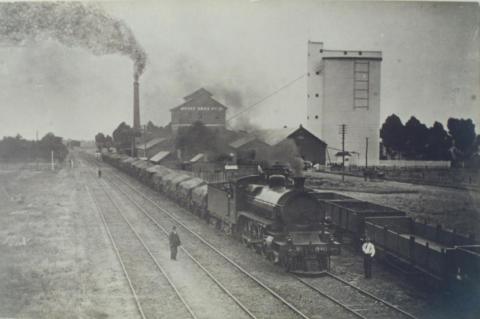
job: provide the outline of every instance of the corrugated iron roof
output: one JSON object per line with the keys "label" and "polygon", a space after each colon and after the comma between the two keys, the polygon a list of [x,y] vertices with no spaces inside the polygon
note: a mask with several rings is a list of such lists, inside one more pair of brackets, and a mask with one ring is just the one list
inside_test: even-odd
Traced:
{"label": "corrugated iron roof", "polygon": [[[171,111],[177,110],[178,109],[182,107],[199,107],[197,106],[206,107],[220,107],[224,109],[228,108],[211,97],[211,94],[195,94],[195,92],[190,95],[187,97],[191,97],[182,104],[178,106],[171,109]],[[204,90],[207,92],[209,91]]]}
{"label": "corrugated iron roof", "polygon": [[260,140],[271,146],[273,146],[288,138],[292,133],[298,129],[298,128],[294,127],[292,128],[286,127],[288,128],[272,129],[267,129],[254,131],[253,134],[255,136]]}
{"label": "corrugated iron roof", "polygon": [[204,95],[208,96],[212,96],[212,93],[203,88],[201,88],[184,97],[184,100],[189,100],[197,98],[199,96],[204,96]]}
{"label": "corrugated iron roof", "polygon": [[204,154],[202,153],[200,153],[196,155],[191,159],[190,158],[190,162],[196,162],[203,158],[204,156]]}
{"label": "corrugated iron roof", "polygon": [[170,153],[169,151],[161,151],[159,152],[150,158],[150,161],[154,163],[158,163],[167,157]]}
{"label": "corrugated iron roof", "polygon": [[143,150],[144,149],[149,149],[158,144],[166,140],[167,140],[167,138],[163,138],[159,137],[160,138],[155,138],[151,140],[146,143],[137,145],[136,148],[139,149]]}
{"label": "corrugated iron roof", "polygon": [[257,139],[257,137],[253,135],[248,135],[250,136],[245,136],[230,143],[229,146],[236,149],[248,143]]}
{"label": "corrugated iron roof", "polygon": [[281,142],[290,137],[295,133],[300,130],[302,130],[311,135],[317,139],[321,142],[325,144],[325,142],[323,141],[314,134],[302,126],[298,127],[286,127],[278,129],[264,129],[255,131],[249,134],[249,136],[253,136],[257,138],[261,141],[271,146],[274,146]]}

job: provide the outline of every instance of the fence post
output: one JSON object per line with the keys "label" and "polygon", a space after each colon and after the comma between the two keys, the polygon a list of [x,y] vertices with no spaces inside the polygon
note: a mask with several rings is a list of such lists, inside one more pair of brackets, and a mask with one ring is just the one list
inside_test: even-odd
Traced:
{"label": "fence post", "polygon": [[468,237],[470,238],[468,239],[472,242],[470,244],[476,243],[475,242],[475,235],[474,233],[470,233]]}
{"label": "fence post", "polygon": [[426,261],[425,263],[428,267],[429,261],[429,257],[430,253],[429,242],[426,242]]}
{"label": "fence post", "polygon": [[383,240],[383,245],[386,247],[388,247],[387,240],[388,229],[387,226],[384,226],[384,227],[383,231],[384,229],[383,235],[384,239]]}
{"label": "fence post", "polygon": [[453,227],[452,240],[452,246],[456,245],[457,232],[455,227],[454,229]]}
{"label": "fence post", "polygon": [[438,243],[440,240],[440,234],[442,227],[440,224],[437,224],[436,229],[435,235],[435,239]]}
{"label": "fence post", "polygon": [[410,236],[409,241],[409,245],[410,261],[413,266],[415,263],[415,236]]}

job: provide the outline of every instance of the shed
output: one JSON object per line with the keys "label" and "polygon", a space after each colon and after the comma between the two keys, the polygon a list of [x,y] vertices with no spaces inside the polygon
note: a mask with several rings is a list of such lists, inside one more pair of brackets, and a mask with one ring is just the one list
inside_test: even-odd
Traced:
{"label": "shed", "polygon": [[190,160],[191,163],[194,163],[204,158],[205,157],[203,153],[199,153],[192,158]]}
{"label": "shed", "polygon": [[150,158],[149,161],[155,164],[158,164],[162,162],[163,161],[165,161],[174,157],[174,155],[169,151],[161,151],[157,153]]}
{"label": "shed", "polygon": [[290,128],[286,127],[279,129],[270,129],[254,131],[251,135],[255,136],[259,140],[270,146],[272,148],[280,148],[284,142],[288,140],[293,140],[298,150],[299,154],[303,160],[321,164],[321,165],[325,165],[327,144],[322,140],[301,125],[296,128]]}
{"label": "shed", "polygon": [[237,160],[243,161],[247,161],[262,158],[266,158],[271,146],[264,142],[254,135],[247,135],[230,143],[229,146],[236,155]]}
{"label": "shed", "polygon": [[169,138],[163,137],[159,137],[150,140],[145,143],[139,144],[136,145],[136,149],[138,157],[143,157],[150,158],[154,156],[156,154],[163,150],[164,151],[168,149],[171,145],[171,141]]}

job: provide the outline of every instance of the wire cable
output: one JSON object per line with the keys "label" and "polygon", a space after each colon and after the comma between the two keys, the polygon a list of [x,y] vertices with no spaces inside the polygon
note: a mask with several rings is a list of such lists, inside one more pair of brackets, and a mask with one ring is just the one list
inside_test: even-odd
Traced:
{"label": "wire cable", "polygon": [[226,122],[230,121],[235,118],[263,102],[274,95],[285,89],[293,84],[299,80],[305,77],[306,73],[305,73],[284,85],[275,91],[269,94],[253,104],[249,106],[244,108],[240,111],[227,119]]}

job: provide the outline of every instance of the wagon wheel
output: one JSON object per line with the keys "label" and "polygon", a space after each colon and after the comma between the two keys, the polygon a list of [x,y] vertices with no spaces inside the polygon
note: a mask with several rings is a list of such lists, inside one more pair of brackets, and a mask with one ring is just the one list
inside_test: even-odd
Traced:
{"label": "wagon wheel", "polygon": [[280,261],[282,268],[284,268],[286,272],[290,272],[291,268],[291,267],[288,257],[282,257],[281,256]]}

